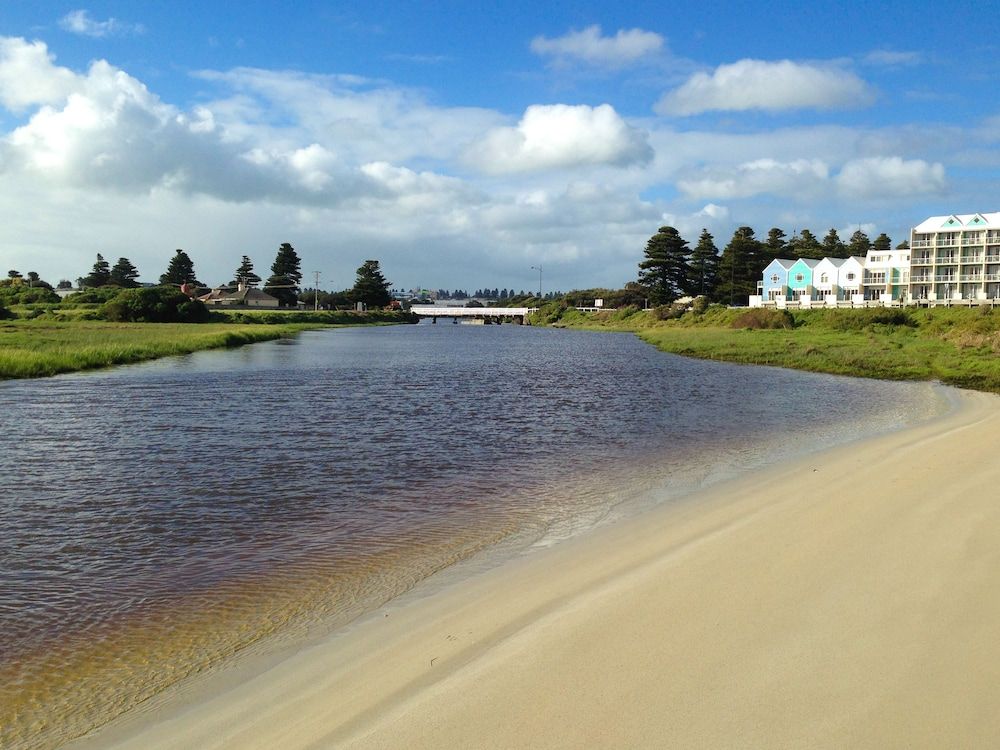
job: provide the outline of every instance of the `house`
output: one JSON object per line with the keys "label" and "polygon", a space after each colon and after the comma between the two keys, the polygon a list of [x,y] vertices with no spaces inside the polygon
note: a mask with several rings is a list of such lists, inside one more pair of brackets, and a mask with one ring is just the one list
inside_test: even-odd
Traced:
{"label": "house", "polygon": [[198,298],[208,306],[277,308],[280,304],[278,299],[262,291],[241,282],[234,293],[230,288],[221,287],[215,288],[209,293]]}
{"label": "house", "polygon": [[771,261],[764,269],[762,281],[758,283],[759,295],[763,301],[775,301],[777,297],[787,297],[788,271],[794,265],[795,261],[790,259],[779,259]]}
{"label": "house", "polygon": [[828,305],[835,306],[837,301],[841,300],[840,271],[841,267],[846,263],[847,259],[843,258],[833,258],[825,257],[818,263],[813,271],[813,276],[816,299],[824,302]]}
{"label": "house", "polygon": [[864,300],[888,302],[906,299],[909,283],[911,250],[906,248],[887,251],[869,249],[864,260],[865,275],[864,282]]}
{"label": "house", "polygon": [[791,298],[801,303],[806,300],[806,304],[813,299],[814,286],[813,284],[814,270],[820,262],[819,260],[804,258],[800,258],[788,269],[788,288]]}

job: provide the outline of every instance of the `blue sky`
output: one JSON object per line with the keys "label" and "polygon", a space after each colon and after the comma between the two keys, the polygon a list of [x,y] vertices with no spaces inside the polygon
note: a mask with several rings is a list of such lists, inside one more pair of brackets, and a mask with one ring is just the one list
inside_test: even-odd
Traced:
{"label": "blue sky", "polygon": [[928,215],[999,210],[997,167],[1000,163],[999,23],[981,4],[755,3],[439,3],[430,8],[408,3],[92,3],[85,6],[15,0],[0,3],[0,264],[55,280],[85,275],[97,254],[133,259],[146,280],[156,280],[176,246],[187,249],[204,282],[226,282],[245,253],[265,272],[282,241],[298,248],[305,271],[322,270],[324,287],[346,288],[363,259],[378,258],[396,286],[531,288],[538,279],[531,265],[544,266],[546,288],[614,287],[632,279],[646,239],[665,223],[677,226],[692,243],[706,226],[721,248],[738,225],[795,229],[888,232],[896,242]]}

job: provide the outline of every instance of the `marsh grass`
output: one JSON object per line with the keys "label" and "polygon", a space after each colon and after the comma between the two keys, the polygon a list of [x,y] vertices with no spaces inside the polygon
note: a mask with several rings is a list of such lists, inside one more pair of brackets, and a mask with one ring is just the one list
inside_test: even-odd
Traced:
{"label": "marsh grass", "polygon": [[686,314],[678,320],[659,321],[647,310],[618,319],[610,313],[591,315],[578,313],[565,322],[568,326],[596,330],[632,331],[661,350],[685,356],[747,364],[768,365],[818,372],[894,380],[935,380],[961,387],[1000,393],[1000,310],[956,308],[889,310],[876,309],[797,311],[791,314],[793,328],[773,330],[741,327],[738,321],[747,311],[714,306],[701,315]]}
{"label": "marsh grass", "polygon": [[245,344],[291,336],[311,326],[302,324],[266,325],[235,325],[223,323],[193,324],[173,324],[113,323],[81,320],[69,321],[35,319],[0,322],[0,379],[36,377],[142,361],[167,356],[185,354],[204,349],[241,346]]}

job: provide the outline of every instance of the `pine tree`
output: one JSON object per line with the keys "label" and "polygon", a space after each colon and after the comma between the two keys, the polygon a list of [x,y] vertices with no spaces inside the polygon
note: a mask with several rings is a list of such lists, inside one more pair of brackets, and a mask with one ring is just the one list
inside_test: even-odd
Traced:
{"label": "pine tree", "polygon": [[253,264],[249,256],[243,255],[240,266],[236,270],[234,276],[235,285],[243,283],[250,287],[254,287],[261,282],[261,277],[254,272],[253,268]]}
{"label": "pine tree", "polygon": [[111,268],[110,272],[109,283],[115,285],[127,288],[134,288],[139,286],[136,280],[139,276],[137,268],[126,258],[120,257],[115,265]]}
{"label": "pine tree", "polygon": [[300,269],[301,262],[294,248],[288,243],[282,243],[279,247],[275,260],[271,267],[272,274],[267,280],[264,286],[265,291],[278,299],[280,306],[292,307],[296,306],[300,283],[302,275]]}
{"label": "pine tree", "polygon": [[99,252],[96,257],[96,261],[90,273],[84,280],[85,285],[89,287],[100,287],[108,285],[110,278],[110,266]]}
{"label": "pine tree", "polygon": [[688,293],[696,295],[714,296],[715,288],[718,282],[719,264],[718,249],[714,243],[713,235],[707,229],[703,229],[698,242],[691,255],[690,266],[690,283]]}
{"label": "pine tree", "polygon": [[186,284],[196,287],[204,286],[196,278],[193,262],[184,250],[178,248],[169,263],[166,272],[159,277],[159,284],[179,286]]}
{"label": "pine tree", "polygon": [[766,254],[769,262],[777,258],[785,257],[788,251],[788,245],[785,232],[778,227],[774,227],[769,230],[767,239],[764,245],[764,251]]}
{"label": "pine tree", "polygon": [[747,225],[736,229],[730,242],[723,251],[720,259],[718,281],[716,289],[716,300],[730,305],[747,304],[749,296],[756,293],[757,283],[760,279],[763,269],[766,264],[766,258],[761,249],[761,243],[755,238],[753,229]]}
{"label": "pine tree", "polygon": [[356,281],[350,296],[356,301],[362,302],[368,307],[383,307],[389,304],[391,297],[389,291],[391,284],[385,278],[381,271],[377,260],[367,260],[357,270]]}
{"label": "pine tree", "polygon": [[882,253],[887,253],[891,252],[892,246],[891,239],[885,233],[881,233],[871,244],[871,248],[873,252]]}
{"label": "pine tree", "polygon": [[825,257],[838,258],[844,258],[849,257],[849,252],[846,246],[841,240],[837,231],[835,228],[831,228],[823,240],[823,250]]}
{"label": "pine tree", "polygon": [[823,246],[811,231],[807,229],[803,229],[800,233],[789,242],[789,247],[792,251],[791,254],[793,258],[822,259],[824,252]]}
{"label": "pine tree", "polygon": [[850,256],[865,256],[871,247],[871,243],[867,235],[859,229],[852,234],[849,243],[848,248]]}
{"label": "pine tree", "polygon": [[656,305],[668,304],[681,295],[689,286],[691,277],[688,262],[689,253],[688,242],[681,237],[675,227],[663,226],[647,242],[645,253],[645,260],[639,263],[639,282],[648,290],[650,301]]}

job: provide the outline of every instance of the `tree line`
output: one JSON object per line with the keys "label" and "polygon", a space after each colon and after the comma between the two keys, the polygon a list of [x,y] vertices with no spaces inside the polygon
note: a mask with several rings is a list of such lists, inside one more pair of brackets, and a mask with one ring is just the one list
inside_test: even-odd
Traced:
{"label": "tree line", "polygon": [[[639,264],[638,284],[646,291],[648,301],[655,305],[668,304],[682,296],[705,296],[715,301],[729,304],[746,303],[748,296],[755,294],[765,266],[777,258],[799,259],[843,258],[866,255],[869,250],[889,252],[892,247],[891,239],[883,232],[873,241],[860,229],[852,234],[848,242],[843,242],[835,229],[830,229],[822,241],[806,228],[789,238],[782,229],[775,227],[770,230],[765,240],[758,239],[750,226],[740,226],[720,254],[711,233],[704,229],[693,249],[674,227],[663,226],[647,242],[643,259]],[[897,247],[909,247],[905,241]]]}

